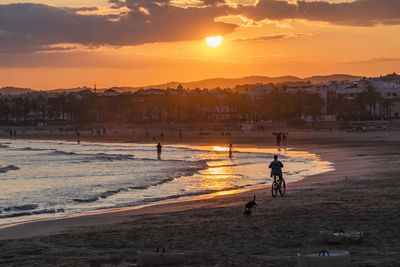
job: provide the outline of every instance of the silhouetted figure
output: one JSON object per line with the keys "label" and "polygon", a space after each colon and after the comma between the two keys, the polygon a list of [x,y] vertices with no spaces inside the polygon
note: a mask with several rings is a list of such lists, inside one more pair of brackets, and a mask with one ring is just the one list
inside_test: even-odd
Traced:
{"label": "silhouetted figure", "polygon": [[160,141],[156,147],[157,147],[157,159],[160,160],[161,160],[162,144],[161,146]]}
{"label": "silhouetted figure", "polygon": [[276,138],[276,142],[277,146],[280,146],[281,140],[281,132],[278,132]]}
{"label": "silhouetted figure", "polygon": [[271,172],[270,176],[274,178],[274,182],[276,179],[275,175],[276,176],[278,176],[281,180],[282,178],[282,168],[284,167],[281,161],[278,160],[278,156],[276,155],[274,155],[274,161],[271,162],[269,166],[270,170],[271,168]]}
{"label": "silhouetted figure", "polygon": [[182,130],[180,128],[179,133],[179,140],[182,140]]}
{"label": "silhouetted figure", "polygon": [[161,131],[160,136],[161,140],[164,140],[164,133],[162,132]]}
{"label": "silhouetted figure", "polygon": [[284,146],[286,147],[287,141],[287,133],[282,133],[282,141]]}
{"label": "silhouetted figure", "polygon": [[80,144],[80,135],[79,131],[76,132],[77,140],[77,144]]}
{"label": "silhouetted figure", "polygon": [[229,144],[229,158],[232,158],[232,151],[233,153],[232,148],[233,148],[232,144]]}

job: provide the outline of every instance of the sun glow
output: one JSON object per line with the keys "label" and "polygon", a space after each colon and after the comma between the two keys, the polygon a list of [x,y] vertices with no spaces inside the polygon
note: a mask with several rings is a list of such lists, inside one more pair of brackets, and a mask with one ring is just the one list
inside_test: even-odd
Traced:
{"label": "sun glow", "polygon": [[214,146],[213,149],[215,151],[227,151],[230,149],[227,147]]}
{"label": "sun glow", "polygon": [[214,36],[212,37],[206,37],[206,39],[205,39],[208,46],[213,47],[218,47],[222,42],[222,36]]}

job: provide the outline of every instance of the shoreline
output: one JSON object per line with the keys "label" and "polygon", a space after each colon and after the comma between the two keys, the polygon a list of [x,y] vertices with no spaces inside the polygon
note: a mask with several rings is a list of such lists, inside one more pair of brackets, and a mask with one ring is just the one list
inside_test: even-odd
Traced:
{"label": "shoreline", "polygon": [[[85,211],[52,218],[40,218],[0,225],[0,240],[4,240],[10,238],[29,238],[42,235],[54,234],[65,230],[69,227],[84,225],[88,223],[96,225],[95,219],[117,213],[130,213],[126,215],[139,215],[151,213],[155,213],[159,210],[157,206],[163,206],[162,212],[176,212],[172,207],[182,202],[183,206],[189,206],[184,209],[190,209],[191,203],[196,203],[200,201],[216,198],[223,196],[242,194],[248,194],[248,192],[258,193],[268,191],[271,186],[269,176],[266,174],[267,185],[260,185],[244,188],[226,190],[210,193],[201,194],[193,196],[184,196],[172,199],[167,199],[146,204],[134,206],[118,207]],[[278,149],[268,146],[262,147],[252,144],[241,144],[237,147],[240,151],[253,150],[260,150],[262,153],[266,151],[271,152]],[[39,229],[41,224],[46,225],[51,224],[60,222],[60,229],[42,230],[38,232],[31,232],[27,233],[26,228],[31,228],[32,225],[38,225]],[[298,153],[305,154],[312,157],[316,157],[319,163],[332,165],[332,162],[323,161],[319,156],[308,151],[289,148],[285,148],[284,151],[289,154]],[[288,185],[307,184],[305,180],[309,177],[317,176],[334,170],[324,170],[317,174],[307,175],[292,181],[286,181]],[[168,145],[200,147],[203,149],[211,146],[203,143],[197,144],[167,143]],[[89,217],[88,220],[84,219],[85,223],[83,224],[79,222],[81,217]],[[122,222],[127,219],[125,219],[107,222],[110,223]],[[98,143],[107,143],[96,140],[85,142]],[[55,141],[63,139],[54,139],[46,141]],[[22,139],[26,141],[39,139]],[[326,166],[324,168],[332,168]],[[121,217],[125,215],[118,216]]]}
{"label": "shoreline", "polygon": [[[350,251],[352,266],[395,266],[400,260],[399,250],[400,230],[397,226],[400,221],[400,200],[398,193],[400,166],[399,162],[400,136],[397,132],[347,133],[311,133],[291,133],[288,144],[298,150],[305,150],[333,163],[335,170],[330,172],[308,177],[298,182],[291,183],[284,198],[273,199],[267,187],[235,194],[219,196],[207,199],[161,204],[136,210],[75,218],[60,229],[60,222],[48,221],[0,232],[0,236],[8,235],[14,239],[0,240],[3,250],[3,259],[0,263],[50,265],[64,264],[69,265],[91,265],[95,263],[128,266],[135,264],[138,250],[151,250],[156,246],[166,246],[168,251],[185,251],[185,265],[203,265],[242,266],[247,265],[260,266],[286,264],[281,266],[294,266],[297,253],[316,252],[323,248],[330,250],[340,249]],[[360,244],[332,245],[321,243],[318,231],[322,229],[334,230],[339,228],[366,232],[366,241]],[[243,205],[253,198],[253,192],[257,195],[258,212],[256,216],[243,217]],[[254,139],[250,136],[246,141],[253,146],[271,144],[272,138]],[[27,233],[43,233],[44,229],[48,234],[34,237],[23,237]],[[32,252],[32,245],[37,249]]]}

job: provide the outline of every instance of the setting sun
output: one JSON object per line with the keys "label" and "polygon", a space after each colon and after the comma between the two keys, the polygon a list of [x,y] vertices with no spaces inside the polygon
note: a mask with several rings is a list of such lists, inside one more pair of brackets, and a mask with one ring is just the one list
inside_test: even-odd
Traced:
{"label": "setting sun", "polygon": [[215,36],[211,37],[207,37],[206,40],[207,45],[211,47],[218,47],[222,42],[222,36]]}

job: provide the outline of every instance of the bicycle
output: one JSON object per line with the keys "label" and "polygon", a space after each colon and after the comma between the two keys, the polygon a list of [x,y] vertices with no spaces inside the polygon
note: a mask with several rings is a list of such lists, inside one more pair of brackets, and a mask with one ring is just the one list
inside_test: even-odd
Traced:
{"label": "bicycle", "polygon": [[277,177],[278,176],[274,175],[274,180],[271,187],[271,192],[273,197],[276,198],[278,191],[281,196],[284,196],[286,191],[286,187],[285,180],[283,178],[279,178],[277,182],[276,176]]}

